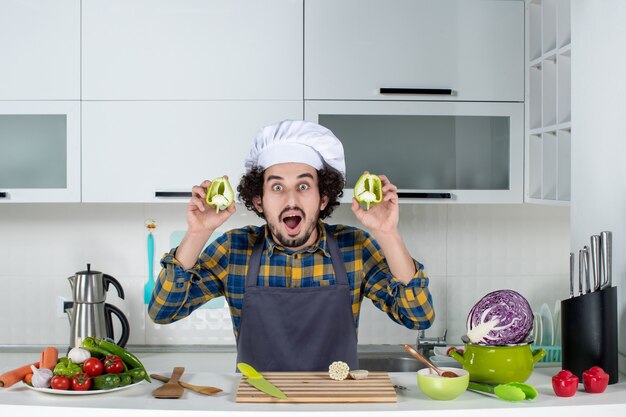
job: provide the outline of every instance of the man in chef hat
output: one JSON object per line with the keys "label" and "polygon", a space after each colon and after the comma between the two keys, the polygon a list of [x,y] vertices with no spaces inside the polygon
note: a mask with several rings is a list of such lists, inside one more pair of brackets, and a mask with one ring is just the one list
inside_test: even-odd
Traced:
{"label": "man in chef hat", "polygon": [[180,245],[164,256],[161,262],[163,266],[149,306],[149,315],[156,323],[165,324],[180,320],[209,300],[224,295],[230,308],[237,343],[238,361],[246,362],[260,371],[325,371],[333,361],[342,361],[357,370],[357,331],[361,300],[366,296],[393,320],[411,329],[427,329],[435,318],[427,278],[420,263],[411,258],[398,231],[399,210],[397,188],[382,174],[383,201],[365,211],[354,198],[351,208],[358,220],[372,233],[347,225],[330,225],[322,221],[329,216],[337,205],[345,183],[345,161],[341,143],[330,130],[312,122],[287,120],[261,129],[254,138],[250,152],[245,162],[246,171],[237,189],[244,205],[264,219],[266,224],[229,230],[203,249],[211,235],[236,211],[234,204],[218,213],[206,204],[205,199],[210,180],[192,188],[192,197],[187,208],[188,229]]}

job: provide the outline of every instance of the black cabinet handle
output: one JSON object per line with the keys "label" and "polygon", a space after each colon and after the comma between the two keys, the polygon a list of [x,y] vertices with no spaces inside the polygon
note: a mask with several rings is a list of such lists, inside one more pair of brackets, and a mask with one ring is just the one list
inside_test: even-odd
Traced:
{"label": "black cabinet handle", "polygon": [[427,198],[436,199],[451,199],[451,193],[434,193],[412,192],[398,192],[398,198],[416,198],[429,199]]}
{"label": "black cabinet handle", "polygon": [[444,89],[422,88],[380,88],[380,94],[395,94],[418,95],[453,95],[452,89]]}
{"label": "black cabinet handle", "polygon": [[191,192],[175,191],[156,191],[155,193],[155,197],[170,198],[181,198],[183,197],[190,198],[192,194]]}
{"label": "black cabinet handle", "polygon": [[6,192],[0,192],[0,198],[7,198],[8,196]]}

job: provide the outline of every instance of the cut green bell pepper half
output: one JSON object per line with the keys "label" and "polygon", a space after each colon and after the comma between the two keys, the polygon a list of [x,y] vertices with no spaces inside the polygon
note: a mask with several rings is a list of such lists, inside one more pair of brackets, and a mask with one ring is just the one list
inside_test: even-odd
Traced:
{"label": "cut green bell pepper half", "polygon": [[213,180],[207,192],[205,201],[208,205],[216,207],[216,213],[218,213],[221,208],[226,208],[230,206],[234,200],[235,195],[232,186],[226,177],[220,177]]}
{"label": "cut green bell pepper half", "polygon": [[366,209],[369,211],[370,205],[377,204],[382,201],[382,181],[379,177],[366,171],[358,180],[354,188],[354,195],[356,200],[360,203],[366,204]]}
{"label": "cut green bell pepper half", "polygon": [[53,370],[53,375],[58,375],[67,377],[71,378],[75,375],[83,372],[82,366],[79,364],[71,362],[72,361],[65,357],[64,358],[60,358],[57,364]]}

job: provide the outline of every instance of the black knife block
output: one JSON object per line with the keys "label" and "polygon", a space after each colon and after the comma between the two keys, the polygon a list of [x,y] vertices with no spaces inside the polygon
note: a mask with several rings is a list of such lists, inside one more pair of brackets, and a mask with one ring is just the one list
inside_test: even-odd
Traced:
{"label": "black knife block", "polygon": [[618,336],[617,313],[617,287],[610,287],[605,289],[561,301],[562,357],[562,368],[570,371],[577,376],[582,384],[582,372],[594,366],[599,366],[609,374],[609,384],[618,383]]}

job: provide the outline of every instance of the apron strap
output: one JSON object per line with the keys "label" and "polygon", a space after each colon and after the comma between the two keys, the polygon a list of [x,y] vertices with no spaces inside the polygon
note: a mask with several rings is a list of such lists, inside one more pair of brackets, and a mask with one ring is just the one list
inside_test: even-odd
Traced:
{"label": "apron strap", "polygon": [[340,252],[337,241],[334,235],[326,228],[326,239],[332,262],[335,273],[336,284],[344,285],[348,285],[348,278],[344,263],[343,258]]}
{"label": "apron strap", "polygon": [[250,259],[248,263],[248,269],[246,277],[246,287],[255,287],[257,284],[258,276],[260,268],[260,262],[263,249],[264,245],[264,241],[265,233],[260,233],[254,245]]}
{"label": "apron strap", "polygon": [[[343,285],[348,285],[348,277],[340,250],[335,236],[325,226],[326,234],[326,239],[331,258],[331,260],[335,273],[336,284]],[[248,270],[246,276],[246,287],[253,287],[257,285],[261,257],[264,245],[265,236],[262,232],[256,239],[248,265]]]}

